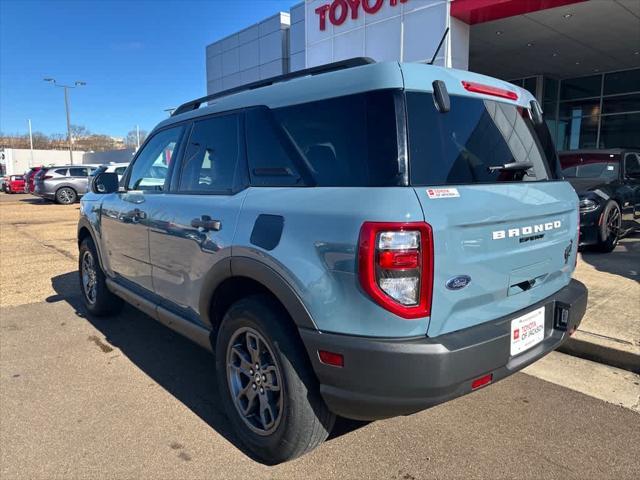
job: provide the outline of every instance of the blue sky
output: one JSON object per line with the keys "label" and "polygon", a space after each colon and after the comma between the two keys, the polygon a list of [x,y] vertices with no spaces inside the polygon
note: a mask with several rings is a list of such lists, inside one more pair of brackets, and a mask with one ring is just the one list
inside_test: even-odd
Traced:
{"label": "blue sky", "polygon": [[7,133],[24,133],[28,132],[27,119],[32,118],[33,130],[48,133],[66,133],[63,91],[43,81],[43,77],[52,77],[62,83],[72,84],[77,80],[87,81],[87,86],[70,91],[72,123],[85,126],[93,132],[122,137],[139,123],[141,129],[149,130],[168,114],[162,110],[206,94],[205,49],[207,44],[259,21],[279,11],[286,11],[299,0],[204,0],[200,1],[144,0],[100,0],[46,1],[0,0],[0,131]]}

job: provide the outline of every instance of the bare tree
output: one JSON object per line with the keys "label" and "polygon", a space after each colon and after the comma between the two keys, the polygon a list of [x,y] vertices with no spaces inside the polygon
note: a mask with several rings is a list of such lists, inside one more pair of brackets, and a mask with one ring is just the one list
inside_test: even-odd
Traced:
{"label": "bare tree", "polygon": [[[137,136],[138,132],[134,129],[127,133],[125,140],[125,146],[132,148],[136,148],[138,144],[137,141]],[[142,144],[148,135],[147,131],[140,129],[139,132],[140,140],[140,144]]]}

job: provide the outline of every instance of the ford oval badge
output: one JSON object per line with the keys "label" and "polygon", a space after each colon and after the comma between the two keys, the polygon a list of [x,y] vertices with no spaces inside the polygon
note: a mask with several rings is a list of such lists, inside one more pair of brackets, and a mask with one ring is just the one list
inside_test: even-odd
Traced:
{"label": "ford oval badge", "polygon": [[467,286],[471,281],[471,277],[464,275],[459,275],[448,280],[445,285],[447,289],[454,290],[459,290]]}

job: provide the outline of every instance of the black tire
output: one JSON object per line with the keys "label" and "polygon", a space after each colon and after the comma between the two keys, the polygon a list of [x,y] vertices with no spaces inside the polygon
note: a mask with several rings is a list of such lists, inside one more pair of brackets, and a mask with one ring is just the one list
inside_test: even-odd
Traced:
{"label": "black tire", "polygon": [[69,187],[62,187],[57,190],[55,196],[56,202],[60,204],[72,204],[76,202],[77,198],[77,192],[73,188]]}
{"label": "black tire", "polygon": [[605,206],[602,215],[602,225],[600,226],[599,239],[596,249],[597,250],[604,253],[608,253],[614,250],[619,241],[621,225],[621,213],[619,205],[614,201],[610,200]]}
{"label": "black tire", "polygon": [[[286,313],[279,304],[266,295],[254,295],[235,302],[225,314],[216,340],[216,368],[219,391],[229,418],[239,439],[251,457],[265,464],[272,465],[293,459],[315,448],[327,438],[335,422],[335,415],[329,411],[320,394],[318,383],[305,350],[295,330],[289,323]],[[243,416],[236,405],[236,397],[231,392],[232,377],[234,369],[229,366],[230,343],[248,331],[260,334],[266,345],[266,355],[270,360],[272,355],[279,373],[281,401],[276,418],[280,414],[278,423],[274,423],[273,430],[269,434],[263,429],[261,435],[250,427],[248,417]],[[258,395],[254,393],[254,406],[261,409],[262,403]],[[253,381],[247,375],[246,391]]]}
{"label": "black tire", "polygon": [[[83,302],[87,310],[92,314],[96,316],[104,316],[118,313],[123,308],[123,300],[114,294],[107,288],[104,273],[100,266],[98,254],[95,246],[91,237],[87,237],[82,242],[80,246],[79,261],[78,269],[79,273],[80,288],[82,293]],[[85,262],[88,256],[91,258],[94,266],[94,278],[95,292],[89,293],[90,289],[88,289],[84,275],[90,275],[87,270]]]}

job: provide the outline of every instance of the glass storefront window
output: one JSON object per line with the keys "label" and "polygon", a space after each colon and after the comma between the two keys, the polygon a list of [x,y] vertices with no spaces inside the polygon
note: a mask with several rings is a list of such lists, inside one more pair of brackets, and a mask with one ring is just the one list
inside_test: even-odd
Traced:
{"label": "glass storefront window", "polygon": [[523,88],[524,88],[530,92],[535,98],[536,96],[536,92],[537,78],[535,77],[528,77],[530,78],[525,78],[523,84]]}
{"label": "glass storefront window", "polygon": [[589,100],[582,100],[560,103],[559,114],[560,118],[569,117],[591,116],[600,114],[600,99],[593,99]]}
{"label": "glass storefront window", "polygon": [[597,148],[598,116],[591,116],[589,117],[576,117],[568,119],[561,119],[558,121],[557,150],[571,150],[587,148]]}
{"label": "glass storefront window", "polygon": [[603,115],[601,124],[599,148],[640,148],[640,113],[604,116]]}
{"label": "glass storefront window", "polygon": [[609,73],[605,74],[604,85],[604,95],[625,93],[629,92],[640,91],[640,69]]}
{"label": "glass storefront window", "polygon": [[563,80],[561,84],[560,100],[569,100],[592,97],[599,97],[601,94],[601,89],[602,75],[595,75],[593,76],[576,78]]}
{"label": "glass storefront window", "polygon": [[557,102],[558,90],[558,81],[554,79],[548,78],[544,78],[544,102]]}
{"label": "glass storefront window", "polygon": [[626,95],[621,95],[610,97],[604,97],[603,102],[603,114],[618,113],[640,111],[640,93],[636,94]]}

